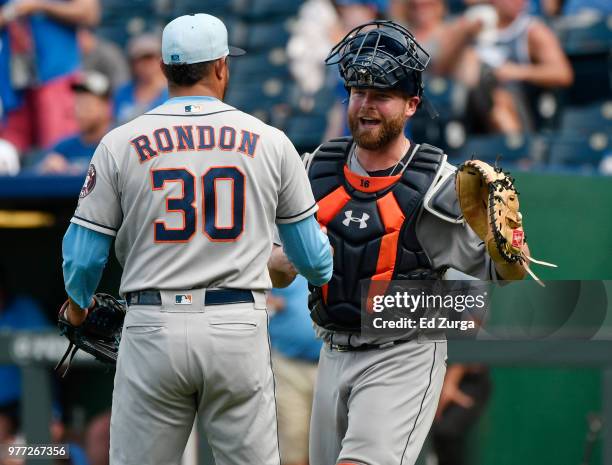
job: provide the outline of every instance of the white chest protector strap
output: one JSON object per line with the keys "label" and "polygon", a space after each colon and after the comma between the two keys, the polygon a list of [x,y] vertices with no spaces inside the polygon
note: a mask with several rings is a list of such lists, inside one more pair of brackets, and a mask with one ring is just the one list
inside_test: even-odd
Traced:
{"label": "white chest protector strap", "polygon": [[455,176],[456,168],[448,163],[443,162],[430,189],[425,196],[423,205],[426,210],[436,216],[450,223],[460,224],[465,222],[459,204],[455,189]]}

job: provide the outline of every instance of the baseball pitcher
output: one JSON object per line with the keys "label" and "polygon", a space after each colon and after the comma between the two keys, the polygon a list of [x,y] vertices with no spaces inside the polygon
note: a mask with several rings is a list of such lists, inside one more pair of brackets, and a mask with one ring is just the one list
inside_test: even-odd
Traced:
{"label": "baseball pitcher", "polygon": [[271,253],[273,232],[276,223],[285,251],[299,272],[315,285],[323,285],[331,277],[332,261],[329,243],[313,216],[317,208],[301,159],[284,133],[222,102],[229,79],[229,58],[245,52],[228,46],[226,25],[212,15],[200,14],[178,17],[163,29],[161,66],[168,80],[171,98],[162,105],[105,135],[95,152],[75,212],[63,242],[64,272],[68,300],[64,318],[75,326],[96,315],[97,299],[92,299],[114,237],[116,255],[123,267],[120,291],[128,305],[118,355],[112,404],[110,464],[115,465],[178,464],[197,412],[202,421],[218,465],[279,464],[274,393],[268,341],[265,292],[272,284],[266,267]]}

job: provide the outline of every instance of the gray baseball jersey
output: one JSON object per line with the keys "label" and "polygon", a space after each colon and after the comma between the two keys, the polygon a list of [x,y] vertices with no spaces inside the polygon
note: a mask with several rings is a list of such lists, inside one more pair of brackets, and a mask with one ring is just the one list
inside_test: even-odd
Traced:
{"label": "gray baseball jersey", "polygon": [[[327,342],[322,348],[313,405],[310,435],[310,459],[312,463],[323,464],[414,465],[433,421],[446,370],[446,342],[442,333],[440,341],[431,337],[421,338],[415,333],[410,341],[393,345],[393,337],[370,336],[330,331],[316,326],[317,334]],[[416,233],[418,240],[434,269],[451,268],[481,279],[497,279],[495,269],[478,236],[458,218],[436,207],[434,200],[442,195],[449,205],[455,200],[452,179],[455,167],[443,161],[429,190],[424,197],[423,205],[418,214]],[[387,348],[341,352],[330,348],[331,339],[337,345],[388,344]],[[348,167],[358,175],[369,176],[355,157],[351,155]]]}
{"label": "gray baseball jersey", "polygon": [[274,223],[288,223],[298,221],[314,213],[317,208],[299,155],[283,132],[214,98],[202,97],[183,97],[173,99],[107,134],[100,143],[93,157],[72,223],[116,237],[116,254],[124,269],[120,293],[148,289],[186,289],[202,287],[223,287],[262,290],[272,286],[266,266],[270,254]]}

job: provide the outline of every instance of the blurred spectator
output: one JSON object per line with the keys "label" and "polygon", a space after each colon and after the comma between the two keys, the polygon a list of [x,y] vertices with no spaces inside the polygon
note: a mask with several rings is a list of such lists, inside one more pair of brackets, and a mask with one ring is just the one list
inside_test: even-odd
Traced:
{"label": "blurred spectator", "polygon": [[111,128],[110,82],[103,74],[91,71],[84,74],[71,85],[75,95],[75,111],[79,132],[57,143],[50,152],[41,162],[40,170],[45,173],[81,174],[85,172],[98,144],[102,138]]}
{"label": "blurred spectator", "polygon": [[295,80],[304,92],[312,94],[319,90],[325,83],[328,69],[325,65],[324,61],[332,47],[336,43],[353,28],[364,23],[384,16],[387,6],[387,0],[307,0],[302,4],[297,18],[292,27],[292,33],[288,42],[287,51],[289,62],[289,67]]}
{"label": "blurred spectator", "polygon": [[334,43],[338,42],[347,32],[356,27],[375,19],[382,19],[386,16],[389,6],[388,0],[335,0],[335,4],[340,18],[341,26],[344,31],[343,35],[333,38]]}
{"label": "blurred spectator", "polygon": [[110,435],[110,420],[111,416],[110,411],[106,411],[93,418],[87,428],[85,439],[85,446],[87,455],[90,465],[109,465]]}
{"label": "blurred spectator", "polygon": [[74,131],[76,127],[70,83],[74,72],[79,68],[80,61],[75,28],[80,25],[96,25],[100,14],[98,0],[16,0],[12,1],[0,0],[0,39],[3,45],[0,49],[0,98],[3,115],[0,131],[0,136],[12,142],[22,154],[35,146],[47,148],[62,137]]}
{"label": "blurred spectator", "polygon": [[[0,444],[14,443],[17,437],[19,428],[19,401],[14,401],[0,405]],[[0,465],[5,465],[1,462],[0,460]],[[0,371],[3,369],[0,366]]]}
{"label": "blurred spectator", "polygon": [[[44,316],[43,312],[36,302],[29,297],[21,295],[15,295],[10,289],[4,269],[0,268],[0,331],[32,330],[33,331],[46,329],[51,326]],[[19,402],[21,398],[21,372],[17,366],[7,365],[0,365],[0,443],[5,443],[14,439],[20,427],[19,416]]]}
{"label": "blurred spectator", "polygon": [[[374,20],[384,18],[387,12],[389,5],[387,0],[338,0],[335,2],[339,20],[339,28],[335,28],[329,31],[332,45],[340,41],[351,30],[360,25]],[[322,139],[325,140],[336,137],[350,134],[346,118],[346,104],[348,97],[344,84],[336,67],[330,67],[327,72],[334,73],[336,101],[328,113],[327,127]],[[327,53],[332,48],[330,44]]]}
{"label": "blurred spectator", "polygon": [[342,31],[337,13],[329,0],[307,0],[301,7],[297,18],[292,28],[292,33],[287,45],[287,53],[291,75],[303,92],[313,94],[323,87],[326,80],[327,69],[324,64],[324,60],[335,42],[333,38],[341,35]]}
{"label": "blurred spectator", "polygon": [[488,98],[490,108],[482,110],[488,113],[489,130],[507,133],[533,130],[533,124],[528,100],[525,91],[527,85],[543,88],[557,88],[570,86],[573,81],[573,74],[571,66],[560,45],[559,41],[552,31],[543,23],[525,12],[526,0],[491,0],[498,17],[495,32],[480,40],[477,46],[477,53],[480,60],[480,80],[474,88],[476,92],[473,101],[477,101],[479,108]]}
{"label": "blurred spectator", "polygon": [[13,176],[19,173],[20,167],[19,155],[16,149],[13,144],[6,140],[0,139],[0,176],[8,175],[9,176]]}
{"label": "blurred spectator", "polygon": [[[10,290],[4,269],[0,269],[0,330],[42,330],[50,327],[49,323],[46,319],[42,310],[32,298],[22,295],[15,295]],[[18,400],[21,396],[21,380],[20,373],[17,367],[13,366],[0,366],[0,405],[6,405]]]}
{"label": "blurred spectator", "polygon": [[114,97],[114,106],[115,118],[118,124],[122,124],[161,104],[168,99],[167,81],[160,68],[161,50],[161,41],[159,37],[153,34],[143,34],[132,39],[127,46],[133,80],[118,89]]}
{"label": "blurred spectator", "polygon": [[[57,405],[53,405],[50,427],[50,439],[53,444],[67,444],[69,459],[57,458],[53,463],[59,465],[89,465],[86,455],[82,447],[69,439],[66,430],[65,422],[62,416],[62,412]],[[17,421],[19,414],[16,403],[15,407],[11,409],[11,413],[7,416],[3,414],[7,409],[0,409],[0,444],[11,444],[22,445],[26,444],[23,432],[19,432],[19,422]],[[0,456],[0,465],[25,465],[25,460],[19,459],[4,459]]]}
{"label": "blurred spectator", "polygon": [[438,461],[438,465],[467,465],[466,448],[466,443],[469,430],[476,422],[483,412],[489,398],[491,390],[491,383],[488,368],[482,366],[454,364],[448,367],[441,393],[435,419],[432,428],[433,445]]}
{"label": "blurred spectator", "polygon": [[67,433],[66,425],[66,421],[64,417],[63,411],[58,405],[54,405],[52,415],[50,430],[51,441],[55,444],[67,444],[68,446],[69,460],[61,459],[56,460],[57,465],[89,465],[85,451],[80,445],[73,441],[71,439]]}
{"label": "blurred spectator", "polygon": [[302,276],[298,275],[292,284],[284,289],[273,289],[268,307],[277,311],[270,321],[270,338],[273,351],[272,356],[275,379],[278,416],[278,424],[281,461],[282,465],[308,465],[308,440],[311,409],[319,354],[321,347],[321,341],[316,339],[310,318],[307,304],[308,294],[308,283]]}
{"label": "blurred spectator", "polygon": [[97,36],[93,28],[82,27],[78,29],[77,37],[82,59],[82,67],[84,71],[96,71],[102,73],[110,80],[112,89],[116,89],[128,81],[130,77],[128,63],[121,50],[118,46]]}
{"label": "blurred spectator", "polygon": [[407,0],[394,8],[394,12],[396,21],[404,24],[415,36],[418,42],[430,55],[430,63],[427,69],[428,74],[449,75],[454,73],[458,64],[474,38],[479,32],[482,25],[480,20],[465,16],[461,16],[450,22],[444,21],[447,12],[444,0]]}

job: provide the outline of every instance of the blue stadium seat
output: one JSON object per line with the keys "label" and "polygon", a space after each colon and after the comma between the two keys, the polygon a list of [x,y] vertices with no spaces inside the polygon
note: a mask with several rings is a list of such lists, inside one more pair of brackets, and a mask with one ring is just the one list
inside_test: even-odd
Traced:
{"label": "blue stadium seat", "polygon": [[587,136],[571,134],[556,133],[549,136],[548,158],[548,162],[551,167],[563,166],[568,167],[591,170],[596,169],[604,156],[612,154],[612,144],[610,140],[610,135],[602,132],[594,132]]}
{"label": "blue stadium seat", "polygon": [[514,163],[520,160],[530,158],[532,137],[526,134],[520,134],[509,136],[498,134],[493,135],[475,136],[468,136],[463,144],[456,148],[449,148],[447,151],[451,160],[456,163],[472,158],[483,160],[490,163],[494,163],[501,156],[500,163],[503,166],[509,163]]}
{"label": "blue stadium seat", "polygon": [[454,84],[452,80],[439,77],[435,77],[426,80],[425,85],[425,97],[429,99],[439,113],[443,113],[448,114],[452,111],[453,107],[452,99]]}
{"label": "blue stadium seat", "polygon": [[240,20],[230,20],[227,24],[229,35],[230,44],[246,49],[248,53],[259,52],[263,50],[268,50],[276,48],[285,48],[290,34],[285,19],[281,19],[276,21],[257,23],[251,23]]}
{"label": "blue stadium seat", "polygon": [[334,93],[334,89],[330,87],[324,87],[314,94],[308,94],[303,92],[296,83],[289,86],[288,102],[291,107],[300,113],[319,115],[325,116],[336,101],[336,97]]}
{"label": "blue stadium seat", "polygon": [[134,13],[136,11],[141,11],[154,10],[155,8],[154,2],[147,0],[103,0],[101,1],[103,12],[112,11],[122,11]]}
{"label": "blue stadium seat", "polygon": [[276,78],[289,79],[289,71],[286,64],[287,57],[284,48],[277,48],[265,52],[255,53],[249,53],[243,56],[230,60],[230,72],[232,79],[241,82],[262,81],[269,78]]}
{"label": "blue stadium seat", "polygon": [[571,88],[567,92],[567,105],[582,105],[607,99],[612,99],[612,55],[609,51],[592,54],[581,54],[569,56],[574,73],[574,82]]}
{"label": "blue stadium seat", "polygon": [[96,33],[102,37],[115,43],[124,48],[130,38],[136,35],[146,32],[159,32],[161,25],[155,16],[148,17],[144,15],[135,16],[128,15],[116,19],[103,21],[101,25],[97,28]]}
{"label": "blue stadium seat", "polygon": [[612,98],[612,53],[612,28],[608,25],[612,20],[604,18],[598,21],[584,26],[576,25],[561,30],[562,44],[571,62],[575,76],[574,84],[568,91],[568,105],[581,105],[600,100]]}
{"label": "blue stadium seat", "polygon": [[[417,142],[425,142],[443,148],[447,148],[447,126],[456,126],[460,125],[459,121],[466,110],[463,108],[458,108],[455,100],[455,96],[458,89],[457,85],[451,80],[439,77],[434,77],[426,80],[425,85],[425,96],[426,102],[411,119],[407,131],[408,135]],[[436,118],[432,118],[427,109],[429,103],[438,115]]]}
{"label": "blue stadium seat", "polygon": [[288,93],[288,84],[283,80],[271,78],[262,81],[258,80],[244,81],[237,80],[232,78],[226,97],[227,103],[246,112],[253,112],[257,110],[270,109],[273,105],[286,104]]}
{"label": "blue stadium seat", "polygon": [[566,134],[578,134],[587,135],[596,131],[606,132],[612,135],[612,101],[605,101],[579,107],[567,107],[562,114],[560,131]]}
{"label": "blue stadium seat", "polygon": [[287,135],[294,145],[300,154],[307,152],[312,152],[321,143],[327,124],[326,116],[311,114],[298,113],[291,115],[287,121],[284,129]]}
{"label": "blue stadium seat", "polygon": [[565,29],[562,33],[562,41],[563,47],[568,55],[578,55],[591,54],[601,52],[608,52],[612,46],[612,28],[609,27],[609,19],[603,18],[589,24],[583,26],[574,21],[571,27]]}
{"label": "blue stadium seat", "polygon": [[243,18],[251,20],[262,21],[266,21],[275,18],[284,18],[296,15],[304,0],[231,0],[232,12]]}
{"label": "blue stadium seat", "polygon": [[220,17],[228,16],[232,14],[232,4],[230,1],[208,0],[174,0],[171,10],[172,12],[171,16],[175,17],[188,14],[205,13]]}
{"label": "blue stadium seat", "polygon": [[425,110],[419,110],[409,121],[405,132],[407,137],[418,143],[427,143],[444,149],[446,146],[446,142],[444,136],[444,126],[439,119],[431,119]]}
{"label": "blue stadium seat", "polygon": [[532,132],[539,132],[558,129],[562,113],[565,106],[565,95],[566,93],[564,89],[546,89],[524,83],[523,87],[526,110],[529,116],[528,118],[533,125]]}

